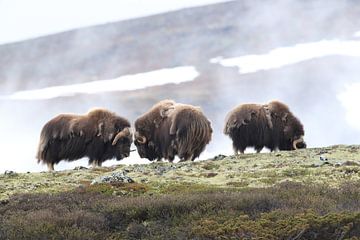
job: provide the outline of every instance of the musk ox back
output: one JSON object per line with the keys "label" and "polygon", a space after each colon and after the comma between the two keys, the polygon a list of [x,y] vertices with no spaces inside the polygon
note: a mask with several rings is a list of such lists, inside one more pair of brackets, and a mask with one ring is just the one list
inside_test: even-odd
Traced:
{"label": "musk ox back", "polygon": [[101,166],[102,162],[114,158],[119,160],[130,155],[130,146],[132,142],[132,135],[130,129],[130,125],[129,121],[105,109],[94,109],[84,115],[66,114],[60,114],[45,124],[41,132],[37,155],[38,162],[47,163],[49,172],[54,170],[54,165],[63,160],[72,161],[84,157],[89,157],[89,164],[96,166]]}
{"label": "musk ox back", "polygon": [[243,153],[247,147],[254,147],[257,152],[259,152],[265,147],[269,148],[272,152],[277,149],[282,150],[295,150],[301,148],[305,148],[306,144],[303,139],[304,133],[303,125],[301,123],[290,111],[286,105],[278,101],[273,101],[268,104],[263,105],[255,104],[244,104],[240,105],[227,114],[225,123],[224,134],[228,135],[233,140],[233,148],[236,154],[239,152]]}
{"label": "musk ox back", "polygon": [[210,121],[205,117],[200,108],[189,105],[176,103],[171,100],[164,100],[154,105],[151,109],[136,120],[135,125],[135,141],[139,154],[143,158],[148,158],[149,160],[162,159],[162,158],[173,161],[177,154],[181,161],[188,160],[193,160],[199,156],[211,139],[212,130]]}

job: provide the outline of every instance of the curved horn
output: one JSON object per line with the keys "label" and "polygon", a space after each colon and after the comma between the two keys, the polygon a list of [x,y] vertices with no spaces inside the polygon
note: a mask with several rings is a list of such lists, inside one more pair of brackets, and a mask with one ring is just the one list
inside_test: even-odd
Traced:
{"label": "curved horn", "polygon": [[293,147],[296,151],[298,149],[296,145],[299,143],[304,141],[303,138],[303,136],[302,136],[298,139],[293,141]]}
{"label": "curved horn", "polygon": [[125,128],[116,135],[112,143],[112,145],[116,145],[119,139],[126,136],[130,135],[130,131],[129,127],[127,127]]}
{"label": "curved horn", "polygon": [[140,143],[141,144],[145,144],[147,140],[145,136],[140,136],[138,132],[135,132],[135,137],[136,141]]}

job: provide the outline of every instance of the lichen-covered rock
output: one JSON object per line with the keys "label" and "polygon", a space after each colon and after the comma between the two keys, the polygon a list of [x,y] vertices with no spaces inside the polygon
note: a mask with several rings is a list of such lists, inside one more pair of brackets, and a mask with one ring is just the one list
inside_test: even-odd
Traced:
{"label": "lichen-covered rock", "polygon": [[15,176],[18,174],[16,172],[8,170],[7,169],[4,173],[5,176]]}
{"label": "lichen-covered rock", "polygon": [[124,172],[117,172],[110,174],[112,175],[106,176],[102,176],[96,179],[95,179],[91,182],[92,186],[93,184],[108,183],[117,183],[121,182],[128,183],[133,183],[134,181],[133,179],[125,175],[127,174],[123,171]]}

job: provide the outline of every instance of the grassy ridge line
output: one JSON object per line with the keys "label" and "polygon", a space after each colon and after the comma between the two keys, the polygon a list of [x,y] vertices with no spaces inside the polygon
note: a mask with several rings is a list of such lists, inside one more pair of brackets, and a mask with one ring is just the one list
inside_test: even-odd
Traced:
{"label": "grassy ridge line", "polygon": [[[150,192],[157,192],[160,186],[172,184],[183,183],[202,185],[210,185],[216,187],[243,188],[258,188],[267,187],[287,181],[307,183],[325,183],[335,188],[344,182],[360,180],[360,145],[339,145],[329,147],[306,149],[297,151],[240,155],[226,157],[221,160],[212,159],[205,161],[178,163],[168,163],[164,162],[141,165],[120,165],[95,169],[69,170],[52,173],[22,173],[11,175],[0,174],[0,200],[8,199],[12,195],[20,193],[52,193],[68,191],[90,183],[95,178],[115,172],[124,171],[137,182],[147,184],[150,188]],[[320,160],[320,155],[329,160],[327,164]]]}

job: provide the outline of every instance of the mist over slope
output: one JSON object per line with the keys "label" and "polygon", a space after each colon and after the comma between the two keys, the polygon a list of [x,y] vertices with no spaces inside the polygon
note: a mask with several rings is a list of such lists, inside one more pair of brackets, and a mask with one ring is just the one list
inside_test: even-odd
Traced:
{"label": "mist over slope", "polygon": [[316,58],[272,69],[240,74],[238,67],[227,67],[210,60],[219,56],[227,58],[256,54],[266,54],[275,48],[325,40],[359,40],[354,34],[360,30],[360,6],[354,1],[300,1],[280,0],[274,1],[246,0],[229,2],[177,11],[148,17],[86,28],[12,44],[0,45],[0,95],[4,96],[19,91],[108,79],[166,68],[193,66],[199,74],[194,80],[177,84],[172,83],[133,91],[119,91],[90,94],[81,94],[34,101],[0,99],[1,131],[0,145],[5,157],[16,159],[3,164],[3,169],[39,170],[34,157],[41,128],[49,119],[62,112],[84,113],[93,107],[106,107],[133,121],[157,101],[167,98],[182,102],[201,106],[212,122],[214,130],[213,140],[207,148],[207,153],[201,157],[222,153],[231,154],[231,141],[222,134],[223,122],[227,112],[240,103],[251,102],[265,103],[275,98],[285,102],[304,124],[306,134],[305,138],[309,147],[337,144],[355,144],[360,142],[359,128],[349,125],[347,107],[338,97],[358,82],[360,58],[355,56],[344,56],[334,55]]}
{"label": "mist over slope", "polygon": [[209,58],[220,56],[234,56],[266,52],[276,47],[292,45],[297,43],[315,41],[323,39],[342,38],[350,37],[354,32],[359,30],[359,24],[358,15],[360,8],[354,1],[299,1],[281,0],[273,1],[248,0],[244,1],[234,1],[178,11],[132,20],[118,22],[71,31],[18,43],[4,45],[0,46],[0,93],[6,93],[16,90],[20,90],[118,77],[122,75],[148,71],[161,68],[188,65],[202,66],[207,64]]}

